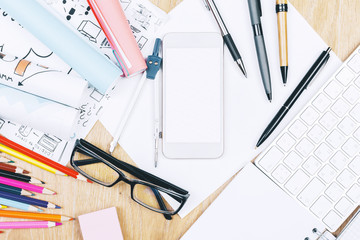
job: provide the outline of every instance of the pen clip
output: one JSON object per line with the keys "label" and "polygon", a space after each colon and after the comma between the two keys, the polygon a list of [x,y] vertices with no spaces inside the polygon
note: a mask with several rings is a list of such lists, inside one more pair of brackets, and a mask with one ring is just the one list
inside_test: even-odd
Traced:
{"label": "pen clip", "polygon": [[262,17],[262,13],[261,0],[256,0],[258,3],[258,12],[260,17]]}
{"label": "pen clip", "polygon": [[210,8],[207,2],[207,0],[203,0],[203,2],[205,6],[205,7],[209,12],[210,10]]}

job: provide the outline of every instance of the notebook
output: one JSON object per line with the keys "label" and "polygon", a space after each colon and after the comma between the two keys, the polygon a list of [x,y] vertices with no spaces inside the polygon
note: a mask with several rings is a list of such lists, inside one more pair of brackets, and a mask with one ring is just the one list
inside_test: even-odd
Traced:
{"label": "notebook", "polygon": [[338,240],[356,240],[360,239],[360,210],[359,210],[345,228],[340,234],[337,239]]}

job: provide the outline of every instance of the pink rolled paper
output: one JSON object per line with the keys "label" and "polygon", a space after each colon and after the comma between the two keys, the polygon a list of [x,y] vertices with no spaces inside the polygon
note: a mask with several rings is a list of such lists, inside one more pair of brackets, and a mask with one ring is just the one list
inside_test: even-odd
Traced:
{"label": "pink rolled paper", "polygon": [[114,54],[123,71],[123,76],[126,77],[143,71],[147,68],[145,60],[141,53],[124,12],[120,4],[119,0],[87,0],[93,12],[111,45]]}

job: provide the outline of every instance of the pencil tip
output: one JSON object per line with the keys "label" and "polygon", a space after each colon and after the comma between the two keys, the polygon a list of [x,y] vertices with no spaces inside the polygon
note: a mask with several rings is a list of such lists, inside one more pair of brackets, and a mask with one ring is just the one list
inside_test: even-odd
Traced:
{"label": "pencil tip", "polygon": [[9,161],[7,162],[9,163],[15,163],[15,162],[11,160]]}
{"label": "pencil tip", "polygon": [[55,205],[55,209],[61,209],[61,207],[57,205]]}
{"label": "pencil tip", "polygon": [[56,221],[55,226],[59,226],[63,224],[59,222],[57,222]]}
{"label": "pencil tip", "polygon": [[34,192],[33,194],[32,192],[31,196],[35,196]]}
{"label": "pencil tip", "polygon": [[30,172],[26,170],[24,170],[23,173],[25,174],[29,174]]}
{"label": "pencil tip", "polygon": [[69,221],[75,220],[75,218],[70,218]]}
{"label": "pencil tip", "polygon": [[43,181],[40,182],[43,184],[45,184],[45,182]]}

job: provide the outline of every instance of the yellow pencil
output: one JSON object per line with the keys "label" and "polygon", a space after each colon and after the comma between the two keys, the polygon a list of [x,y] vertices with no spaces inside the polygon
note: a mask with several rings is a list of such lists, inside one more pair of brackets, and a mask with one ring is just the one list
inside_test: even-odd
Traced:
{"label": "yellow pencil", "polygon": [[49,166],[30,157],[14,150],[2,144],[0,144],[0,151],[1,151],[12,156],[31,164],[38,167],[50,172],[58,175],[62,175],[66,176],[67,175],[59,171],[54,168]]}

